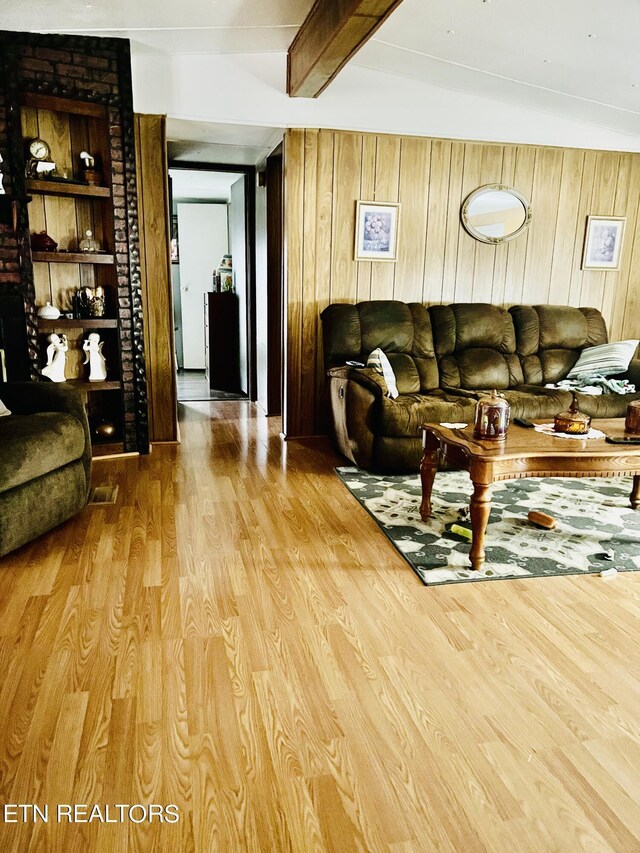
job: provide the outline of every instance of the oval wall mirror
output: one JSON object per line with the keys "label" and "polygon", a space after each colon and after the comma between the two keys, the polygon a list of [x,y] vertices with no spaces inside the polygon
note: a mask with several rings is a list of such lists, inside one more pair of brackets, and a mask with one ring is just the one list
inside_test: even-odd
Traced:
{"label": "oval wall mirror", "polygon": [[513,188],[497,184],[483,186],[472,192],[464,201],[461,211],[462,224],[469,234],[477,240],[487,243],[500,243],[514,239],[524,232],[530,223],[532,212],[528,200],[519,192]]}

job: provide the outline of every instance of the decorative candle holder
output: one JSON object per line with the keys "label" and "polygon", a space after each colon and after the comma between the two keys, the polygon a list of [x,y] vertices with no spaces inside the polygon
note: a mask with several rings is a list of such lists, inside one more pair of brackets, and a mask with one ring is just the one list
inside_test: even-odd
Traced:
{"label": "decorative candle holder", "polygon": [[473,437],[484,440],[505,440],[510,420],[511,410],[509,404],[503,395],[495,391],[480,398],[476,404]]}
{"label": "decorative candle holder", "polygon": [[579,411],[578,403],[576,395],[572,393],[572,403],[567,411],[557,414],[554,418],[554,429],[556,432],[565,433],[576,435],[583,435],[589,432],[591,424],[591,418]]}

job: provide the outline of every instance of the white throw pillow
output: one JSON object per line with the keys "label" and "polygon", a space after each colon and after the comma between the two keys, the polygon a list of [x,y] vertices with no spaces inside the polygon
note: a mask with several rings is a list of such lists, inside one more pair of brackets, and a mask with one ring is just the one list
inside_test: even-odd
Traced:
{"label": "white throw pillow", "polygon": [[394,372],[387,356],[380,348],[376,348],[369,356],[367,362],[367,367],[371,368],[383,375],[387,388],[387,396],[396,399],[399,395]]}
{"label": "white throw pillow", "polygon": [[609,376],[625,372],[638,346],[639,340],[625,340],[586,348],[581,353],[578,360],[572,369],[567,375],[566,379],[575,379],[594,375]]}
{"label": "white throw pillow", "polygon": [[11,415],[11,414],[10,410],[6,407],[2,401],[1,399],[0,402],[0,417],[2,417]]}

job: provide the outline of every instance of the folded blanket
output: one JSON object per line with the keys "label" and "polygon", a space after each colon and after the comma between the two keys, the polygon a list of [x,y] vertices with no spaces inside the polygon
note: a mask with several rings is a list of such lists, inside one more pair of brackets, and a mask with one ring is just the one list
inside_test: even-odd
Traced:
{"label": "folded blanket", "polygon": [[608,378],[600,375],[594,374],[595,375],[585,376],[578,379],[566,379],[556,383],[548,383],[545,387],[578,392],[591,395],[597,395],[614,393],[623,395],[628,394],[635,393],[635,385],[626,380]]}

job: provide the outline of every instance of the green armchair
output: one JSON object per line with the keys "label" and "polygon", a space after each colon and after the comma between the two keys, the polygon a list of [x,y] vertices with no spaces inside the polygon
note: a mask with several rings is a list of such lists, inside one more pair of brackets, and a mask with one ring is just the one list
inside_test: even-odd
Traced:
{"label": "green armchair", "polygon": [[48,383],[27,382],[0,384],[0,397],[13,415],[0,418],[0,557],[14,550],[70,518],[86,505],[89,491],[91,464],[91,446],[88,419],[82,395],[75,389],[67,385]]}

